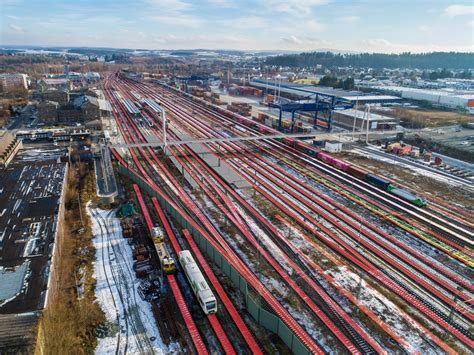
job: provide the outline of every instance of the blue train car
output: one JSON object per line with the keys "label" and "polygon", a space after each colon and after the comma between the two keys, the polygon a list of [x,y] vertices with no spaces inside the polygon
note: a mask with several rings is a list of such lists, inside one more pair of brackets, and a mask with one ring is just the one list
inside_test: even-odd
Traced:
{"label": "blue train car", "polygon": [[366,180],[370,183],[384,190],[387,190],[390,185],[390,182],[378,176],[371,174],[367,174]]}

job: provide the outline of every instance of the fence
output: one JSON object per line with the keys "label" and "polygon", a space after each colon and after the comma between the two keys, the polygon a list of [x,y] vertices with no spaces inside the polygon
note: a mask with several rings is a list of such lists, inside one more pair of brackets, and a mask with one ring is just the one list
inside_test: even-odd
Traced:
{"label": "fence", "polygon": [[224,274],[230,278],[233,283],[242,293],[244,297],[247,310],[256,321],[262,326],[278,335],[282,340],[291,350],[294,354],[310,354],[309,350],[278,316],[266,310],[263,306],[259,296],[252,294],[247,282],[240,274],[207,240],[189,221],[187,217],[184,216],[178,211],[151,186],[133,172],[119,164],[119,173],[123,174],[138,184],[141,189],[145,191],[150,195],[156,197],[162,208],[168,212],[182,227],[188,229],[201,250],[219,267]]}

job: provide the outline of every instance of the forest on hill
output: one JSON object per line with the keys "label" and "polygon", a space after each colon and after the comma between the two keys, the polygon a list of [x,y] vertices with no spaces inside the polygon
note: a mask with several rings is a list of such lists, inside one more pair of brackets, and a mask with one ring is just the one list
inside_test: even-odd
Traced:
{"label": "forest on hill", "polygon": [[431,69],[446,68],[455,70],[470,69],[474,68],[474,53],[450,52],[410,53],[393,54],[375,53],[345,54],[328,52],[314,52],[310,53],[304,53],[274,56],[266,58],[266,64],[293,67],[313,67],[319,64],[326,68],[333,67],[346,67],[350,66],[358,68],[366,67],[375,68],[404,68]]}

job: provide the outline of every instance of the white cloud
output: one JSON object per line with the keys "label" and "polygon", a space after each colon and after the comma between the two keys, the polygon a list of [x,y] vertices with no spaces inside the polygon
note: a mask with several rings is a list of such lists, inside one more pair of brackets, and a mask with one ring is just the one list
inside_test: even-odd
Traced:
{"label": "white cloud", "polygon": [[465,15],[470,15],[474,14],[474,5],[451,5],[447,7],[446,7],[443,13],[450,17],[453,17]]}
{"label": "white cloud", "polygon": [[355,23],[359,21],[361,17],[353,15],[351,16],[347,16],[339,17],[339,21],[343,23]]}
{"label": "white cloud", "polygon": [[378,38],[359,41],[360,45],[353,49],[360,51],[375,52],[393,53],[410,52],[415,53],[437,51],[451,51],[472,52],[474,49],[474,44],[469,44],[464,46],[454,45],[448,46],[435,43],[420,42],[416,43],[402,42],[392,42],[382,38]]}
{"label": "white cloud", "polygon": [[326,26],[316,20],[309,20],[303,25],[307,28],[305,29],[308,30],[312,32],[320,32],[324,30]]}
{"label": "white cloud", "polygon": [[325,48],[333,46],[333,43],[329,41],[310,37],[298,37],[291,35],[292,36],[285,37],[281,39],[283,43],[292,49],[300,49],[304,50],[319,49]]}
{"label": "white cloud", "polygon": [[304,42],[300,39],[293,35],[292,36],[284,38],[282,38],[283,41],[290,44],[296,44],[298,45],[303,43]]}
{"label": "white cloud", "polygon": [[387,48],[388,47],[393,47],[393,44],[389,41],[385,39],[379,38],[375,38],[377,39],[367,39],[362,42],[371,47],[383,48],[383,47]]}
{"label": "white cloud", "polygon": [[469,27],[474,28],[474,20],[470,21],[467,23],[468,28]]}
{"label": "white cloud", "polygon": [[7,27],[10,27],[8,28],[15,32],[24,32],[23,28],[19,26],[14,24],[11,24]]}
{"label": "white cloud", "polygon": [[308,15],[312,13],[312,9],[317,6],[324,5],[330,2],[330,0],[265,0],[265,6],[267,9],[290,14],[297,16]]}

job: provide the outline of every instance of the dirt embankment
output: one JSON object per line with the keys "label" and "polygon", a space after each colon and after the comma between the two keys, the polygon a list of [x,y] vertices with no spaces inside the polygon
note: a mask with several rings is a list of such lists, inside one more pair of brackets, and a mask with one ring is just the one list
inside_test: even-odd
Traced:
{"label": "dirt embankment", "polygon": [[97,342],[95,328],[106,320],[100,307],[95,301],[93,271],[92,263],[95,253],[92,242],[91,224],[85,209],[85,204],[95,196],[95,184],[93,171],[81,162],[81,165],[73,165],[69,170],[64,195],[65,203],[63,228],[59,229],[57,238],[58,248],[56,272],[54,291],[50,293],[50,306],[45,309],[40,320],[38,335],[37,354],[88,354],[93,352]]}
{"label": "dirt embankment", "polygon": [[448,185],[442,181],[438,181],[427,176],[420,175],[410,169],[400,168],[399,166],[376,160],[367,158],[354,153],[341,153],[337,156],[359,166],[363,167],[377,174],[399,181],[403,184],[423,193],[440,198],[446,201],[450,201],[454,204],[463,206],[467,209],[474,211],[474,202],[472,198],[464,189]]}
{"label": "dirt embankment", "polygon": [[398,118],[402,121],[402,125],[409,128],[440,127],[466,123],[470,122],[474,122],[474,116],[458,112],[416,108],[394,107],[389,110],[381,110],[376,108],[372,109],[372,112],[392,117]]}

